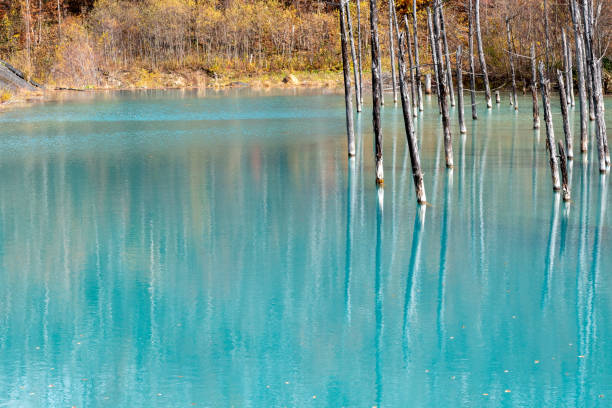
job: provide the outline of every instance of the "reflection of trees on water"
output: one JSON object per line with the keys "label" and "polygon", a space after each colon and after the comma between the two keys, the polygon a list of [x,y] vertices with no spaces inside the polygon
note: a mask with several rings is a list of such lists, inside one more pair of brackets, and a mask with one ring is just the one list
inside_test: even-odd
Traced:
{"label": "reflection of trees on water", "polygon": [[[609,331],[603,315],[607,302],[605,266],[609,261],[606,211],[609,179],[593,179],[588,167],[577,162],[573,210],[566,215],[538,196],[542,148],[514,128],[512,138],[498,139],[483,120],[461,144],[461,155],[455,175],[456,197],[441,159],[441,139],[424,135],[420,141],[427,158],[432,207],[418,212],[411,197],[410,163],[401,140],[386,145],[394,150],[384,212],[362,162],[371,162],[359,135],[355,162],[345,162],[332,141],[317,140],[296,146],[259,143],[209,146],[195,141],[178,148],[154,147],[143,153],[131,148],[120,154],[50,151],[1,156],[0,201],[0,399],[12,398],[38,405],[89,405],[106,401],[112,406],[141,405],[152,399],[165,406],[215,401],[222,405],[305,405],[314,399],[329,406],[397,405],[408,400],[416,404],[445,406],[456,400],[477,406],[484,391],[499,398],[507,387],[518,404],[529,400],[532,383],[542,390],[540,402],[556,401],[552,389],[576,397],[577,405],[589,405],[607,372],[602,339]],[[548,356],[549,349],[568,376],[545,376],[529,368],[532,352]],[[512,172],[499,172],[493,156],[510,153]],[[562,341],[575,342],[575,349],[559,348]],[[419,120],[418,127],[427,128],[427,120]],[[539,313],[544,298],[547,313]]]}
{"label": "reflection of trees on water", "polygon": [[384,297],[383,258],[383,221],[384,189],[378,185],[377,190],[378,202],[376,208],[376,232],[375,255],[375,319],[376,323],[375,344],[376,400],[377,406],[381,405],[383,396],[382,351],[382,346],[384,331],[383,302]]}
{"label": "reflection of trees on water", "polygon": [[560,195],[556,193],[553,195],[552,206],[550,224],[550,228],[545,259],[545,272],[542,291],[542,307],[544,308],[550,301],[552,280],[555,267],[557,238],[558,238],[559,217]]}

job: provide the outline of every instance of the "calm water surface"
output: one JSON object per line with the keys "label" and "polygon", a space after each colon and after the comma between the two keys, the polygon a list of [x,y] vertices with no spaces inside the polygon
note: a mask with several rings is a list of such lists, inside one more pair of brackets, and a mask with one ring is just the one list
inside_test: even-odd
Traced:
{"label": "calm water surface", "polygon": [[[468,135],[461,139],[454,127],[455,170],[446,172],[436,101],[429,98],[418,125],[429,205],[422,213],[416,208],[400,107],[384,106],[385,188],[375,191],[370,110],[357,119],[358,156],[353,164],[346,161],[343,96],[321,91],[156,92],[95,94],[0,114],[0,406],[21,407],[359,406],[453,407],[458,406],[612,406],[612,220],[610,176],[600,177],[593,149],[584,162],[579,153],[571,168],[572,202],[568,206],[552,193],[544,136],[532,130],[529,98],[520,99],[522,110],[518,115],[505,103],[488,112],[481,103],[479,121],[468,120]],[[562,137],[558,105],[555,110],[557,137]],[[608,100],[607,118],[612,119],[612,101]]]}

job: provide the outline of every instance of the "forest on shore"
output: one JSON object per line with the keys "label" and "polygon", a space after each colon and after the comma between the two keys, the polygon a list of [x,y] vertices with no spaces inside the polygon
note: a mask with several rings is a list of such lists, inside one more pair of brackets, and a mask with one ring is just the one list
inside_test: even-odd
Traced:
{"label": "forest on shore", "polygon": [[[0,0],[0,58],[23,71],[29,78],[52,87],[97,88],[188,86],[202,86],[252,78],[281,78],[290,73],[310,75],[314,80],[341,82],[342,65],[338,8],[333,1],[314,0]],[[502,86],[508,82],[509,72],[505,19],[512,18],[512,40],[516,55],[529,55],[531,44],[535,44],[538,55],[548,54],[552,66],[563,67],[562,32],[572,32],[568,0],[480,0],[480,9],[484,49],[492,86]],[[608,45],[612,36],[612,0],[596,0],[595,54],[603,56],[603,81],[609,86],[612,67]],[[466,50],[468,41],[467,0],[445,0],[444,5],[450,54],[460,45]],[[355,40],[360,29],[364,71],[368,70],[370,54],[369,0],[361,0],[358,15],[357,0],[349,0]],[[432,55],[428,38],[426,8],[431,1],[419,0],[417,4],[419,44],[422,63],[428,73]],[[389,22],[389,0],[378,0],[383,71],[390,71]],[[517,81],[520,87],[527,88],[531,75],[529,58],[516,58]],[[394,0],[399,17],[412,11],[413,0]],[[545,19],[548,23],[550,41],[546,50],[542,40],[545,36]]]}

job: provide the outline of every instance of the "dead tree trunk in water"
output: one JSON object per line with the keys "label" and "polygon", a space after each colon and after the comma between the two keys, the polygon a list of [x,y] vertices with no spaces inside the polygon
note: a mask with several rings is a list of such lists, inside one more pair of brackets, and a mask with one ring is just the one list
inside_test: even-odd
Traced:
{"label": "dead tree trunk in water", "polygon": [[514,48],[512,42],[510,24],[510,18],[506,16],[506,29],[508,49],[510,65],[511,70],[512,90],[512,95],[511,99],[515,110],[518,110],[518,99],[517,95],[516,82],[514,60]]}
{"label": "dead tree trunk in water", "polygon": [[593,46],[593,16],[592,3],[588,0],[583,0],[583,13],[585,32],[585,44],[586,58],[591,78],[591,91],[592,89],[591,101],[596,121],[596,133],[598,149],[599,165],[600,173],[605,173],[610,160],[607,148],[607,133],[603,108],[603,94],[601,80],[601,68],[600,63],[594,53]]}
{"label": "dead tree trunk in water", "polygon": [[413,116],[416,117],[418,108],[418,99],[415,79],[414,62],[413,64],[412,49],[408,20],[406,15],[404,15],[404,22],[406,35],[405,40],[408,47],[408,54],[410,74],[411,101],[412,103]]}
{"label": "dead tree trunk in water", "polygon": [[477,44],[478,51],[481,68],[483,74],[483,78],[485,87],[485,95],[487,104],[487,108],[492,109],[491,93],[488,76],[487,69],[483,47],[483,43],[482,39],[480,23],[480,0],[475,0],[475,24]]}
{"label": "dead tree trunk in water", "polygon": [[565,202],[569,202],[571,199],[571,194],[569,186],[569,181],[566,156],[563,145],[560,140],[558,143],[560,165],[562,180],[562,197]]}
{"label": "dead tree trunk in water", "polygon": [[358,61],[359,83],[359,94],[360,98],[359,103],[361,109],[363,102],[363,86],[362,55],[362,51],[361,28],[361,21],[360,0],[356,0],[357,16],[357,31],[358,53]]}
{"label": "dead tree trunk in water", "polygon": [[549,28],[548,7],[547,0],[544,0],[543,6],[544,10],[544,17],[545,39],[545,58],[547,78],[551,78],[551,73],[550,69],[551,69],[550,55],[549,37],[550,39],[549,32]]}
{"label": "dead tree trunk in water", "polygon": [[436,84],[436,92],[438,100],[438,105],[440,113],[442,113],[440,97],[441,92],[440,89],[440,75],[441,77],[438,67],[439,67],[437,59],[438,58],[436,49],[437,49],[435,40],[434,36],[433,21],[433,17],[430,6],[427,9],[428,25],[430,40],[434,72]]}
{"label": "dead tree trunk in water", "polygon": [[568,105],[574,106],[573,82],[572,77],[572,66],[571,55],[570,50],[568,46],[566,34],[565,29],[562,29],[563,56],[564,64],[565,80],[567,101]]}
{"label": "dead tree trunk in water", "polygon": [[397,80],[395,68],[395,51],[393,29],[393,18],[395,6],[395,0],[388,0],[389,10],[389,38],[390,50],[391,66],[392,80],[393,102],[397,104]]}
{"label": "dead tree trunk in water", "polygon": [[468,19],[469,35],[468,39],[469,45],[469,50],[470,58],[469,56],[470,66],[470,92],[472,111],[472,117],[474,121],[478,119],[476,104],[475,77],[474,46],[473,41],[473,5],[472,0],[468,0]]}
{"label": "dead tree trunk in water", "polygon": [[535,48],[532,42],[531,49],[531,60],[532,80],[531,89],[533,104],[533,129],[540,129],[540,123],[539,108],[537,91],[538,87],[537,71],[536,66]]}
{"label": "dead tree trunk in water", "polygon": [[589,104],[589,117],[591,121],[595,121],[595,113],[593,101],[594,95],[593,83],[592,60],[593,55],[591,45],[592,47],[590,28],[590,20],[591,22],[588,0],[583,0],[582,4],[583,30],[583,40],[585,59],[587,91],[587,95]]}
{"label": "dead tree trunk in water", "polygon": [[372,78],[373,118],[374,142],[375,157],[376,184],[384,184],[383,156],[382,147],[383,138],[381,124],[380,114],[382,101],[381,100],[382,90],[380,72],[380,56],[378,30],[378,9],[376,0],[369,0],[370,10],[371,66]]}
{"label": "dead tree trunk in water", "polygon": [[[398,39],[399,49],[398,59],[399,67],[399,82],[401,97],[404,120],[406,134],[412,166],[413,181],[414,181],[416,197],[419,204],[426,204],[426,196],[420,162],[418,147],[413,123],[411,115],[411,105],[408,99],[408,93],[406,88],[405,73],[406,71],[403,44],[404,38],[402,34]],[[407,29],[406,33],[409,37],[409,32]]]}
{"label": "dead tree trunk in water", "polygon": [[426,74],[425,75],[425,94],[429,94],[428,95],[432,93],[432,80],[431,75],[432,74],[428,73]]}
{"label": "dead tree trunk in water", "polygon": [[462,48],[459,44],[456,54],[456,68],[457,82],[458,108],[457,106],[458,114],[458,118],[460,129],[460,133],[463,134],[467,133],[464,117],[464,105],[463,88],[462,65]]}
{"label": "dead tree trunk in water", "polygon": [[353,28],[352,21],[349,4],[349,0],[346,0],[345,7],[348,26],[348,34],[350,42],[351,55],[354,75],[355,87],[356,104],[357,112],[361,112],[361,108],[360,101],[361,100],[360,91],[359,78],[357,66],[357,60],[354,42],[353,33]]}
{"label": "dead tree trunk in water", "polygon": [[583,37],[581,24],[580,13],[575,0],[569,0],[570,11],[574,33],[575,50],[579,99],[580,105],[580,134],[581,152],[588,152],[588,105],[585,78],[585,59],[583,43]]}
{"label": "dead tree trunk in water", "polygon": [[446,164],[447,168],[453,168],[453,159],[452,138],[450,128],[450,123],[449,108],[447,98],[447,93],[448,89],[446,81],[446,77],[443,66],[442,59],[442,36],[440,24],[440,18],[441,0],[436,0],[433,19],[434,41],[434,47],[436,51],[439,77],[441,82],[439,87],[440,93],[440,97],[439,97],[442,114],[442,120],[444,136],[444,141]]}
{"label": "dead tree trunk in water", "polygon": [[351,157],[355,156],[355,147],[354,132],[353,119],[352,96],[352,92],[350,76],[350,64],[348,51],[345,8],[345,0],[341,0],[339,17],[340,21],[341,41],[342,56],[344,80],[345,94],[346,120],[348,145],[348,156]]}
{"label": "dead tree trunk in water", "polygon": [[454,92],[452,71],[449,51],[445,26],[443,8],[442,2],[439,2],[440,27],[442,35],[444,50],[446,68],[447,80],[448,92],[450,99],[451,106],[455,107],[455,99]]}
{"label": "dead tree trunk in water", "polygon": [[557,77],[558,81],[560,98],[563,126],[567,150],[567,157],[569,160],[573,160],[573,142],[572,133],[569,121],[568,112],[567,93],[564,82],[563,77],[563,73],[559,70],[557,70]]}
{"label": "dead tree trunk in water", "polygon": [[[608,146],[606,125],[605,120],[604,104],[602,84],[602,76],[601,59],[595,60],[594,91],[595,96],[594,99],[594,104],[598,133],[598,150],[600,161],[603,155],[604,162],[603,166],[600,162],[600,173],[605,173],[610,163],[610,155]],[[601,148],[601,152],[599,152],[599,148]]]}
{"label": "dead tree trunk in water", "polygon": [[551,170],[553,186],[553,191],[559,191],[561,188],[558,169],[556,146],[553,125],[551,114],[550,103],[548,92],[548,84],[549,80],[545,77],[544,63],[540,61],[539,69],[540,81],[546,128],[546,145],[549,155],[549,161]]}
{"label": "dead tree trunk in water", "polygon": [[415,63],[416,67],[415,74],[415,78],[417,86],[417,94],[419,111],[423,111],[423,95],[421,79],[421,75],[419,53],[419,46],[417,34],[417,23],[416,0],[413,0],[413,29],[414,51]]}

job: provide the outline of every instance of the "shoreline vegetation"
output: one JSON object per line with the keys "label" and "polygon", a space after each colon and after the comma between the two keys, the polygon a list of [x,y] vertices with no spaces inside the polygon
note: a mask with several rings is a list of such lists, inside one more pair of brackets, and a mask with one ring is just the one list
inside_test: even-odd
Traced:
{"label": "shoreline vegetation", "polygon": [[185,71],[160,73],[162,72],[145,72],[141,70],[137,72],[121,72],[121,80],[115,79],[113,82],[79,88],[73,87],[51,87],[34,91],[22,90],[0,90],[0,112],[5,108],[29,106],[33,103],[55,100],[66,94],[77,92],[122,91],[155,90],[186,89],[199,89],[206,88],[213,89],[248,88],[256,90],[269,89],[299,89],[312,88],[329,89],[340,92],[342,88],[342,73],[329,71],[325,72],[318,72],[266,73],[258,75],[233,75],[223,78],[211,78],[201,72]]}
{"label": "shoreline vegetation", "polygon": [[[320,0],[6,0],[0,3],[0,57],[46,88],[44,93],[19,92],[13,89],[0,89],[0,105],[44,97],[53,89],[91,90],[188,88],[249,86],[254,88],[311,87],[341,88],[343,75],[337,2]],[[561,67],[566,53],[562,41],[563,21],[569,21],[567,4],[550,2],[543,4],[527,0],[481,0],[483,52],[491,88],[508,87],[509,81],[505,16],[512,16],[512,39],[516,49],[516,86],[525,93],[531,82],[531,66],[527,56],[532,43],[538,47],[538,57],[543,57],[544,49],[551,69]],[[392,10],[389,2],[380,0],[378,4],[381,63],[384,80],[389,82],[392,69],[390,15],[396,12],[400,23],[405,16],[414,17],[421,56],[421,79],[434,71],[427,25],[427,8],[433,4],[431,0],[395,0],[396,7]],[[363,78],[370,78],[370,9],[368,0],[349,0],[348,7],[353,19],[351,36],[362,57]],[[467,41],[467,0],[445,0],[444,30],[448,35],[448,50],[454,50]],[[612,9],[599,7],[596,46],[601,53],[608,53],[607,42],[612,32]],[[603,56],[604,91],[612,89],[612,60]],[[540,41],[544,36],[543,18],[551,20],[546,47]],[[476,76],[476,87],[481,93],[485,86],[482,76]],[[469,60],[463,58],[464,72]]]}

